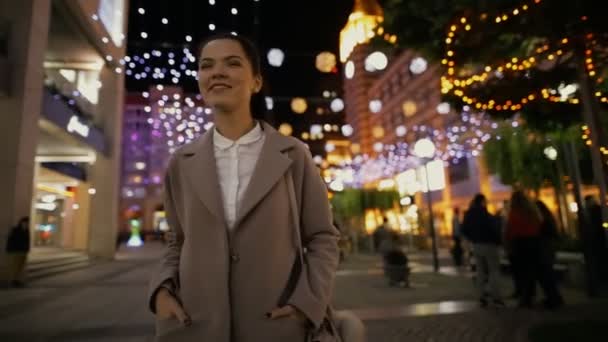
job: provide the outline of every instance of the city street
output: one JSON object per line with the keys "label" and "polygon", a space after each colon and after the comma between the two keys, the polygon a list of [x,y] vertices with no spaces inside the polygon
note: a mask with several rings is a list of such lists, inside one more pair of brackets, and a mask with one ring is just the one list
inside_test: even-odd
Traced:
{"label": "city street", "polygon": [[[603,1],[407,1],[403,0],[287,1],[0,0],[0,190],[0,342],[86,341],[143,342],[162,336],[192,335],[204,342],[248,342],[304,339],[305,315],[317,323],[329,297],[335,310],[348,310],[365,322],[368,342],[506,341],[511,342],[608,341],[608,24]],[[177,320],[158,321],[149,310],[148,285],[154,275],[174,274],[176,258],[180,261],[181,298],[191,315],[192,327],[180,327]],[[308,278],[283,296],[295,251],[306,251],[310,267],[302,275]],[[166,241],[182,243],[181,257],[169,255],[161,271],[158,267]],[[341,256],[332,297],[330,285],[339,247]],[[287,297],[298,309],[272,310]],[[381,256],[392,266],[385,272],[405,286],[394,286],[385,274]],[[183,317],[169,297],[161,308]],[[487,280],[487,293],[480,294],[474,280]],[[409,260],[410,279],[400,278]],[[268,322],[264,315],[285,321]]]}
{"label": "city street", "polygon": [[[339,309],[351,309],[365,321],[368,332],[368,341],[527,341],[528,329],[541,323],[559,322],[560,327],[593,319],[598,329],[602,329],[599,314],[606,301],[588,302],[583,295],[573,290],[564,290],[569,306],[557,313],[514,309],[514,303],[509,303],[510,308],[482,310],[478,308],[470,274],[461,274],[450,267],[444,267],[441,274],[432,274],[429,257],[414,253],[411,264],[414,270],[412,277],[412,288],[390,288],[382,275],[378,260],[371,256],[351,256],[338,270],[335,305]],[[120,249],[115,262],[98,263],[91,267],[37,280],[24,289],[0,291],[0,341],[151,341],[154,331],[153,317],[146,309],[146,295],[147,281],[161,250],[160,245],[151,243],[142,248],[134,250]],[[442,265],[449,265],[449,260],[445,256],[441,259]],[[603,340],[596,334],[593,341]],[[505,292],[511,291],[505,282]]]}

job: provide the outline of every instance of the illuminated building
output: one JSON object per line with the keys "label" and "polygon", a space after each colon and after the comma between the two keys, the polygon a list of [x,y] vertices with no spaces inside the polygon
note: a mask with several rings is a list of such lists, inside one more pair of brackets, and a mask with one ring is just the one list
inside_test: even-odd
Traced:
{"label": "illuminated building", "polygon": [[163,197],[163,186],[165,171],[171,156],[177,147],[194,139],[213,125],[209,109],[204,108],[199,94],[184,94],[182,88],[177,86],[168,86],[158,87],[154,86],[144,93],[129,93],[126,97],[124,113],[120,199],[121,231],[128,232],[130,228],[129,222],[134,219],[138,219],[144,233],[162,229],[164,220]]}
{"label": "illuminated building", "polygon": [[[346,121],[353,129],[351,143],[360,145],[360,154],[373,159],[391,152],[388,148],[406,144],[408,151],[418,139],[430,136],[438,149],[445,151],[449,142],[445,131],[461,123],[460,113],[453,112],[447,104],[441,104],[439,65],[427,63],[421,55],[411,50],[399,51],[394,55],[388,56],[388,66],[382,54],[374,50],[368,42],[379,29],[376,24],[382,22],[382,11],[374,1],[357,1],[352,14],[341,35],[341,48],[344,65],[344,95],[346,107]],[[443,168],[444,178],[434,180],[445,184],[432,193],[435,218],[444,218],[436,225],[441,234],[450,234],[452,207],[466,208],[471,198],[478,192],[482,192],[497,204],[507,198],[510,189],[502,185],[488,173],[476,155],[468,156],[465,150],[458,158],[444,158],[448,166]],[[377,167],[379,174],[369,178],[374,181],[364,181],[363,187],[376,187],[391,183],[397,189],[401,185],[391,181],[408,170],[414,172],[414,179],[420,170],[404,159],[402,169],[389,174]],[[423,204],[420,190],[426,191],[426,184],[418,184],[416,203]],[[441,171],[441,162],[437,162],[440,170],[433,169],[434,175]],[[360,39],[352,40],[353,35]]]}
{"label": "illuminated building", "polygon": [[[0,1],[0,111],[4,113],[0,133],[4,147],[0,167],[0,188],[4,190],[0,207],[0,243],[4,243],[9,229],[22,216],[31,216],[32,246],[48,246],[81,250],[98,257],[112,258],[115,252],[118,221],[118,194],[123,95],[124,84],[122,60],[125,56],[126,1],[90,0],[41,1],[26,0],[18,2]],[[0,266],[4,264],[0,256]]]}

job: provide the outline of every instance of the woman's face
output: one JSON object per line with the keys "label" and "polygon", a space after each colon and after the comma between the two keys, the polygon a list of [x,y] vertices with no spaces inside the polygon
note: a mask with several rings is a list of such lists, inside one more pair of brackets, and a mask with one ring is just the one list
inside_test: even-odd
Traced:
{"label": "woman's face", "polygon": [[231,112],[241,108],[249,108],[251,95],[260,91],[262,84],[261,76],[255,75],[251,64],[239,42],[231,39],[218,39],[210,42],[204,46],[199,57],[198,83],[201,94],[207,105],[222,112]]}

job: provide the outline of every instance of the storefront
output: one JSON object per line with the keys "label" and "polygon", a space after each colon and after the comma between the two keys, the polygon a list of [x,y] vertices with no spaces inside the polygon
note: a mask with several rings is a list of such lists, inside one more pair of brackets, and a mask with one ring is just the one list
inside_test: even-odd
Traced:
{"label": "storefront", "polygon": [[70,105],[70,99],[50,85],[58,83],[51,75],[57,77],[64,73],[57,73],[47,70],[47,78],[43,95],[41,118],[39,120],[39,141],[36,149],[35,168],[31,215],[32,247],[51,247],[81,250],[87,250],[89,246],[89,233],[90,200],[98,192],[88,181],[90,171],[99,156],[103,155],[106,150],[105,138],[102,131],[91,124]]}

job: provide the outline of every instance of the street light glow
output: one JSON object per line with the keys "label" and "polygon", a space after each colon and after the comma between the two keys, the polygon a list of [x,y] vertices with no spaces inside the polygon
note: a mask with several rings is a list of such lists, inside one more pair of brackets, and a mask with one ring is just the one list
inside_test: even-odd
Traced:
{"label": "street light glow", "polygon": [[432,141],[428,138],[424,138],[419,140],[415,143],[414,149],[414,153],[417,157],[422,158],[432,158],[434,155],[436,150],[434,145]]}

